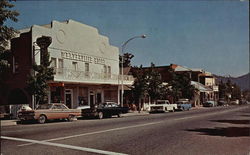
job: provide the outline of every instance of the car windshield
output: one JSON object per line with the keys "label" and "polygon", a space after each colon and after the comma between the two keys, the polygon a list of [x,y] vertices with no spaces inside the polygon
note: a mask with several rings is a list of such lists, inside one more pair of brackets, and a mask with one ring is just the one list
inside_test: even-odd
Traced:
{"label": "car windshield", "polygon": [[50,104],[43,104],[41,105],[40,105],[36,108],[39,109],[50,109],[52,105]]}

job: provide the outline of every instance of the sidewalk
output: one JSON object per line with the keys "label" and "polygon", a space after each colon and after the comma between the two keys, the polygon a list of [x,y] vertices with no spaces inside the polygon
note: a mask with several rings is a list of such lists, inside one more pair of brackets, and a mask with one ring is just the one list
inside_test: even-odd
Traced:
{"label": "sidewalk", "polygon": [[17,125],[17,121],[19,120],[0,120],[1,121],[0,125],[1,123],[1,127],[4,126],[10,126]]}
{"label": "sidewalk", "polygon": [[123,117],[135,116],[139,116],[148,115],[150,114],[146,111],[139,111],[141,112],[137,111],[129,111],[128,113],[122,114],[120,115]]}

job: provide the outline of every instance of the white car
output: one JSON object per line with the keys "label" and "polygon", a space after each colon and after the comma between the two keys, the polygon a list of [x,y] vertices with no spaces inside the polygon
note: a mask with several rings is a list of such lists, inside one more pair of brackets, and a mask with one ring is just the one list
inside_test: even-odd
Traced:
{"label": "white car", "polygon": [[171,103],[167,100],[157,100],[155,104],[154,105],[150,105],[150,111],[149,111],[150,113],[157,112],[165,112],[170,111],[174,112],[177,108],[177,104],[169,104]]}

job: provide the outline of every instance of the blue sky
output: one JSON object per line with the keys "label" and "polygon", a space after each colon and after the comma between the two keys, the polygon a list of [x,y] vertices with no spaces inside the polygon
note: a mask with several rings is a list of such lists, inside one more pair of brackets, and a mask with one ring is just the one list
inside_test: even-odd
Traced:
{"label": "blue sky", "polygon": [[48,24],[53,20],[64,21],[68,19],[72,19],[98,28],[99,33],[108,37],[112,45],[119,47],[127,40],[132,37],[137,35],[146,34],[148,37],[144,39],[136,39],[130,42],[126,47],[126,52],[130,52],[135,55],[132,64],[137,65],[149,66],[151,62],[161,66],[173,63],[193,68],[200,68],[218,75],[225,75],[238,76],[249,73],[249,2],[242,0],[181,0],[166,0],[152,1],[148,0],[120,1],[109,0],[95,1],[78,0],[72,1],[68,0],[60,1],[17,1],[13,3],[16,9],[20,12],[19,23],[7,23],[17,29],[25,28],[35,24]]}

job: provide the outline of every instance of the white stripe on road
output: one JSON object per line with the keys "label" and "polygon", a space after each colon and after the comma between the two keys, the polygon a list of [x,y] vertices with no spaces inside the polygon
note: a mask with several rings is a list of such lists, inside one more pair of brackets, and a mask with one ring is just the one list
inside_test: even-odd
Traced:
{"label": "white stripe on road", "polygon": [[11,137],[1,136],[2,139],[12,140],[16,141],[20,141],[33,143],[45,145],[60,147],[70,149],[81,151],[96,153],[100,154],[111,155],[128,155],[126,154],[113,152],[100,150],[96,149],[89,148],[76,146],[63,144],[47,142],[43,141],[40,141],[28,139],[17,138]]}
{"label": "white stripe on road", "polygon": [[[42,141],[46,142],[60,140],[68,139],[71,138],[75,138],[77,137],[91,135],[103,133],[113,131],[115,131],[127,129],[141,127],[152,125],[159,124],[165,121],[157,121],[159,122],[155,122],[143,124],[131,126],[116,128],[105,130],[93,132],[81,134],[69,136],[56,138],[52,139],[44,140]],[[172,121],[176,121],[190,119],[200,117],[204,117],[213,115],[226,113],[239,110],[245,108],[243,107],[239,107],[241,108],[231,109],[226,111],[218,112],[220,113],[216,112],[212,112],[212,113],[198,115],[185,117],[181,118],[177,118],[172,120]],[[23,146],[32,145],[32,143],[28,143],[19,145],[17,146]]]}
{"label": "white stripe on road", "polygon": [[[103,133],[113,131],[122,130],[132,128],[141,127],[151,125],[162,123],[162,121],[158,121],[158,122],[149,123],[137,125],[124,127],[116,128],[105,130],[93,132],[81,134],[69,136],[56,138],[52,139],[44,140],[44,142],[54,141],[58,140],[62,140],[66,139],[73,138],[77,137],[90,135]],[[33,143],[28,143],[19,145],[17,146],[23,146],[30,145]]]}

